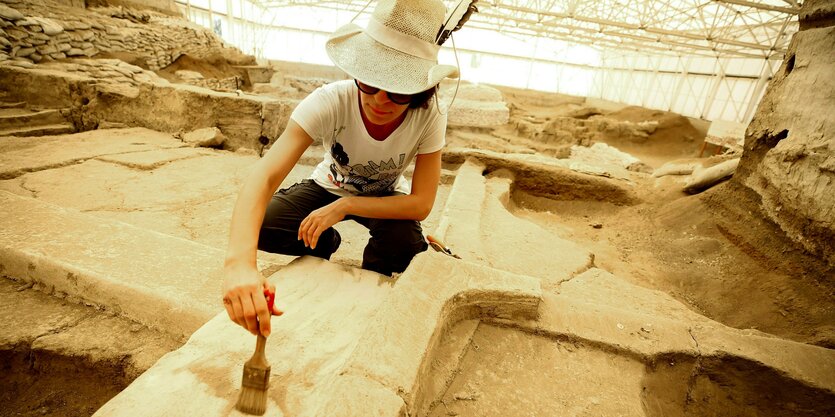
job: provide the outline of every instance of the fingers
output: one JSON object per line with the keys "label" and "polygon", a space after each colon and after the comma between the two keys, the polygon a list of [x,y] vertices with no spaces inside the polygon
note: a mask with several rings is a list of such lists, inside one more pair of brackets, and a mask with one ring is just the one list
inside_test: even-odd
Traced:
{"label": "fingers", "polygon": [[243,326],[254,335],[258,335],[258,326],[255,306],[253,304],[253,295],[245,294],[241,299],[241,304],[242,306],[244,323]]}
{"label": "fingers", "polygon": [[231,304],[234,316],[233,321],[246,328],[246,324],[244,318],[243,309],[239,297],[233,297]]}
{"label": "fingers", "polygon": [[237,324],[247,329],[247,324],[245,319],[245,315],[243,305],[240,298],[236,295],[232,294],[229,294],[224,297],[223,302],[225,308],[230,319]]}
{"label": "fingers", "polygon": [[315,249],[318,242],[318,239],[322,232],[326,229],[320,222],[312,220],[310,216],[308,216],[301,222],[298,233],[298,239],[303,240],[306,247],[310,247],[311,249]]}
{"label": "fingers", "polygon": [[270,329],[269,319],[270,313],[268,310],[261,286],[246,286],[229,292],[224,296],[223,301],[227,314],[232,321],[248,330],[252,335],[264,334],[265,336],[269,335]]}
{"label": "fingers", "polygon": [[[274,301],[273,309],[271,313],[272,315],[281,316],[283,313],[283,309],[278,307],[276,304],[277,300]],[[265,283],[265,285],[271,293],[275,294],[276,290],[275,285],[267,283]]]}
{"label": "fingers", "polygon": [[317,245],[319,237],[323,231],[321,224],[314,229],[312,230],[309,229],[308,234],[308,241],[309,239],[311,249],[315,249]]}
{"label": "fingers", "polygon": [[272,314],[281,315],[283,310],[268,304],[265,291],[269,288],[270,299],[275,292],[275,286],[266,281],[262,275],[255,267],[250,268],[229,268],[225,270],[222,304],[230,320],[244,328],[254,335],[261,334],[268,337],[271,332],[270,318]]}
{"label": "fingers", "polygon": [[259,333],[265,337],[269,337],[271,329],[270,322],[271,312],[268,310],[266,301],[264,297],[263,293],[252,294],[251,298],[255,309],[255,314],[257,318],[257,330],[255,334]]}
{"label": "fingers", "polygon": [[301,222],[298,233],[298,240],[303,240],[304,245],[307,247],[309,246],[307,239],[307,228],[309,227],[311,222],[309,216],[308,216]]}
{"label": "fingers", "polygon": [[232,321],[237,323],[236,318],[236,313],[235,315],[233,304],[230,298],[228,296],[223,298],[223,304],[226,311],[229,317]]}

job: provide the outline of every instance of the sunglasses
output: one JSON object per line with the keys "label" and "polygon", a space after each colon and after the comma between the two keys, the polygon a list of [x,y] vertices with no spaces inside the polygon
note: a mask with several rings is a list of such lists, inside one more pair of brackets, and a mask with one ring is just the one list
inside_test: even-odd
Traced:
{"label": "sunglasses", "polygon": [[[401,94],[397,93],[385,92],[388,97],[388,99],[394,103],[401,105],[405,105],[410,103],[412,98],[412,94]],[[381,89],[364,84],[355,79],[355,83],[359,90],[363,93],[370,95],[374,95],[378,93]]]}

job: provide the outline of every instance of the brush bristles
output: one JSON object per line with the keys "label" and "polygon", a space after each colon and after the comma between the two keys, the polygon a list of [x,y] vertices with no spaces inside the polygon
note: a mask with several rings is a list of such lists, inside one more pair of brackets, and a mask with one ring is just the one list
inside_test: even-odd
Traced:
{"label": "brush bristles", "polygon": [[242,387],[241,393],[235,408],[241,412],[253,415],[263,415],[266,410],[267,394],[266,390],[261,390],[250,387]]}
{"label": "brush bristles", "polygon": [[244,413],[255,415],[263,415],[266,409],[267,395],[267,390],[269,385],[270,367],[262,368],[251,365],[245,365],[243,370],[242,389],[238,401],[236,405],[236,409]]}

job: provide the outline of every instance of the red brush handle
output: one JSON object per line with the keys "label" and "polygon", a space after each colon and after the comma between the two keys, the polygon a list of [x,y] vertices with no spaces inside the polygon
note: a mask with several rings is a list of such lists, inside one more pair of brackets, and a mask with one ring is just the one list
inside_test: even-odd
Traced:
{"label": "red brush handle", "polygon": [[265,288],[264,291],[264,295],[267,302],[268,308],[271,315],[272,315],[274,310],[275,292],[270,290],[269,288]]}

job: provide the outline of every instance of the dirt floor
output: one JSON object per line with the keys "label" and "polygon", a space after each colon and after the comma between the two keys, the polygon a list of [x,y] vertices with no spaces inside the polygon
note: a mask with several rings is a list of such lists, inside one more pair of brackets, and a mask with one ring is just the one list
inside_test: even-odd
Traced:
{"label": "dirt floor", "polygon": [[[536,197],[519,188],[513,190],[510,209],[516,216],[532,221],[562,237],[580,244],[595,254],[595,265],[638,285],[667,292],[705,316],[732,327],[756,329],[788,339],[835,348],[835,287],[832,279],[834,271],[808,255],[785,237],[782,231],[759,211],[756,195],[732,182],[723,183],[699,195],[688,195],[682,191],[682,176],[646,177],[633,183],[641,203],[629,206],[617,205],[603,199],[562,201]],[[612,113],[603,112],[603,116],[633,122],[656,121],[659,127],[642,143],[628,143],[614,139],[606,142],[656,167],[670,161],[697,158],[703,134],[680,115],[634,107],[628,107]],[[505,95],[513,106],[516,118],[543,118],[549,104],[565,114],[583,107],[569,98],[517,92]],[[480,133],[471,131],[451,135],[465,135],[471,139],[464,146],[500,147],[499,143],[510,143],[508,136],[498,141],[494,132]],[[519,138],[515,145],[545,151],[549,149],[525,138]]]}
{"label": "dirt floor", "polygon": [[[0,325],[0,417],[30,417],[37,416],[74,417],[91,415],[102,405],[122,390],[137,376],[164,354],[180,346],[183,342],[164,333],[152,330],[126,319],[48,293],[47,289],[0,277],[0,315],[3,319]],[[25,317],[26,325],[19,325],[20,317]]]}
{"label": "dirt floor", "polygon": [[[682,192],[684,176],[651,177],[645,168],[622,179],[637,198],[631,203],[611,199],[604,193],[567,200],[546,199],[514,183],[506,200],[495,193],[512,215],[570,242],[593,255],[593,265],[638,286],[667,293],[697,313],[734,328],[749,329],[800,342],[835,349],[835,317],[833,271],[801,250],[759,212],[757,197],[730,180],[695,196]],[[732,363],[715,363],[716,373],[683,357],[683,367],[670,360],[668,368],[648,369],[646,363],[592,346],[550,339],[482,322],[472,336],[457,376],[429,415],[636,415],[702,415],[720,413],[726,403],[736,406],[749,399],[756,406],[745,408],[755,415],[767,408],[778,394],[779,377],[759,396],[757,386],[744,383],[753,364],[742,364],[738,375]],[[704,132],[679,115],[629,106],[614,112],[586,107],[580,98],[514,90],[503,90],[512,110],[510,124],[495,129],[475,128],[450,129],[447,149],[472,148],[497,152],[567,158],[576,142],[544,141],[536,135],[520,133],[520,121],[542,126],[559,118],[575,118],[578,131],[586,132],[603,118],[629,123],[656,122],[654,132],[639,140],[619,138],[610,134],[591,136],[641,160],[650,171],[670,161],[697,158]],[[6,356],[2,370],[29,369],[7,380],[19,397],[0,399],[18,413],[5,415],[88,415],[130,381],[114,380],[107,369],[82,369],[29,390],[25,387],[41,377],[25,356]],[[342,225],[345,246],[332,260],[348,266],[359,266],[362,246],[368,236],[363,229]],[[229,75],[235,69],[184,56],[159,73],[171,78],[178,69],[197,70],[214,79]],[[141,225],[145,211],[121,213],[124,203],[110,217]],[[444,186],[426,231],[432,231],[450,189]],[[701,409],[695,400],[682,409],[676,401],[692,394],[712,404]],[[19,180],[31,186],[48,172],[29,174]],[[203,242],[220,248],[224,242],[211,240],[226,234],[212,232]],[[736,391],[720,390],[723,379],[743,387]],[[212,210],[220,213],[231,208],[231,196]],[[625,392],[642,394],[603,404],[598,398],[617,399]],[[45,200],[61,191],[47,187],[38,197]],[[503,244],[521,248],[532,242],[507,240]],[[689,386],[664,384],[688,378],[696,382]],[[95,161],[64,169],[87,169],[103,162]],[[570,380],[577,384],[569,390],[559,386]],[[789,406],[784,410],[770,415],[791,415]],[[540,363],[557,364],[547,369],[538,369]],[[80,388],[69,394],[64,388],[68,385]],[[63,190],[70,200],[78,192]],[[61,358],[46,358],[59,367]],[[113,381],[102,389],[101,378]],[[158,228],[165,223],[149,217]],[[71,410],[64,414],[55,414],[54,409]]]}
{"label": "dirt floor", "polygon": [[0,409],[0,417],[17,417],[52,416],[59,417],[90,416],[101,406],[127,386],[130,381],[125,379],[118,364],[108,367],[101,364],[90,365],[81,363],[78,359],[71,359],[61,356],[36,355],[32,352],[26,353],[0,352],[0,371],[4,373],[0,394],[0,401],[3,405]]}

